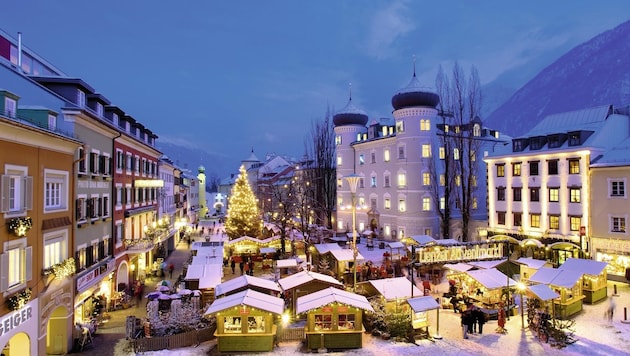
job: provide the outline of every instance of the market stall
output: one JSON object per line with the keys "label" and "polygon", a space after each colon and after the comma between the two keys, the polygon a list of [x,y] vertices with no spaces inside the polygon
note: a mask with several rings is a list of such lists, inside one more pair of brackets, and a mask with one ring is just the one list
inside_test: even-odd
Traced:
{"label": "market stall", "polygon": [[[351,284],[353,280],[352,275],[354,259],[354,251],[351,249],[333,249],[328,252],[332,258],[328,260],[332,261],[330,268],[337,278],[344,278],[347,284]],[[364,257],[357,251],[356,262],[358,264],[364,261]],[[359,279],[360,270],[357,265],[357,279]]]}
{"label": "market stall", "polygon": [[217,328],[214,334],[217,338],[217,352],[264,352],[273,350],[277,329],[276,322],[284,310],[284,301],[280,298],[250,290],[246,290],[241,292],[216,299],[208,308],[204,314],[216,316]]}
{"label": "market stall", "polygon": [[330,287],[343,289],[343,284],[334,278],[330,276],[310,271],[304,271],[282,278],[278,282],[289,305],[289,307],[295,315],[297,299],[302,296]]}
{"label": "market stall", "polygon": [[196,290],[201,290],[202,294],[202,304],[211,303],[214,299],[214,287],[222,282],[223,272],[222,264],[192,264],[188,266],[184,280],[185,289]]}
{"label": "market stall", "polygon": [[276,296],[280,296],[281,290],[276,282],[270,280],[248,275],[243,275],[217,285],[215,288],[215,294],[217,298],[224,296],[234,294],[249,289],[257,291],[261,293]]}
{"label": "market stall", "polygon": [[544,284],[535,284],[537,285],[526,286],[526,294],[528,298],[533,298],[539,301],[535,304],[539,305],[534,309],[537,311],[539,310],[547,313],[551,311],[553,307],[553,300],[559,298],[561,294],[559,294],[553,290],[548,286]]}
{"label": "market stall", "polygon": [[520,270],[521,281],[524,282],[528,281],[530,277],[539,269],[542,267],[551,267],[551,264],[544,260],[540,260],[527,257],[521,257],[514,262],[519,266]]}
{"label": "market stall", "polygon": [[505,303],[507,298],[509,298],[509,308],[513,308],[512,299],[507,291],[516,287],[517,282],[507,276],[495,268],[485,269],[471,270],[466,272],[468,278],[462,282],[462,294],[466,297],[473,300],[479,306],[485,309],[489,309],[490,313],[499,309],[500,303]]}
{"label": "market stall", "polygon": [[424,296],[424,292],[411,283],[406,277],[399,277],[395,278],[390,278],[374,280],[370,280],[366,283],[363,284],[365,290],[365,294],[369,297],[378,296],[382,299],[386,311],[406,310],[408,307],[406,300],[411,297]]}
{"label": "market stall", "polygon": [[581,311],[584,297],[582,291],[582,273],[577,271],[551,268],[545,267],[541,267],[535,274],[530,277],[530,283],[548,285],[554,291],[560,295],[560,299],[554,299],[554,312],[553,314],[556,318],[563,319],[567,318]]}
{"label": "market stall", "polygon": [[584,301],[591,304],[606,298],[607,296],[607,263],[593,260],[569,258],[558,268],[560,269],[577,271],[583,274],[582,281],[582,292],[584,296]]}
{"label": "market stall", "polygon": [[362,348],[363,322],[363,311],[374,311],[368,300],[363,296],[336,288],[330,287],[298,298],[296,310],[297,314],[306,314],[306,323],[305,327],[306,345],[309,350],[326,348],[339,349]]}
{"label": "market stall", "polygon": [[411,309],[411,319],[412,327],[414,331],[414,335],[420,335],[424,337],[429,337],[429,325],[430,327],[428,311],[432,310],[436,310],[437,319],[436,334],[439,335],[439,312],[440,306],[432,296],[420,296],[422,297],[409,298],[407,301]]}

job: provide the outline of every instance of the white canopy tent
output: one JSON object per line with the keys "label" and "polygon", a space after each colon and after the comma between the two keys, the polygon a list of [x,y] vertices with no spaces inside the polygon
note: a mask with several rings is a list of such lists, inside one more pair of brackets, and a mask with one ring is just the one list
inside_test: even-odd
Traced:
{"label": "white canopy tent", "polygon": [[297,300],[297,304],[296,311],[298,314],[330,304],[335,303],[339,303],[354,307],[368,311],[374,311],[370,303],[365,296],[353,293],[333,287],[331,287],[299,297]]}
{"label": "white canopy tent", "polygon": [[267,311],[276,314],[282,314],[284,310],[284,300],[278,297],[265,294],[252,290],[247,290],[221,298],[216,299],[208,308],[204,314],[214,314],[233,307],[245,306],[244,305]]}
{"label": "white canopy tent", "polygon": [[414,285],[405,277],[398,277],[396,278],[389,278],[374,280],[370,280],[369,282],[377,291],[381,295],[387,300],[391,300],[401,298],[408,298],[412,296],[412,288],[413,290],[413,296],[421,296],[425,294],[422,291]]}

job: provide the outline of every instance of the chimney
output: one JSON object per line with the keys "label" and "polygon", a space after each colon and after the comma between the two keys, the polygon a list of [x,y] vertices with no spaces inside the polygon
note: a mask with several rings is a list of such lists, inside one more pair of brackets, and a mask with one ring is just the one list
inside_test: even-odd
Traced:
{"label": "chimney", "polygon": [[18,62],[17,64],[19,69],[22,70],[22,36],[21,32],[18,32]]}

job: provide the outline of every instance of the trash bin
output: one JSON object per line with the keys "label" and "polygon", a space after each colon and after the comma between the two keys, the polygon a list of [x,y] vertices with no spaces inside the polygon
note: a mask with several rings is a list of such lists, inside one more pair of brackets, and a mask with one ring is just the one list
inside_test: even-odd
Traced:
{"label": "trash bin", "polygon": [[383,249],[385,248],[385,244],[384,242],[380,242],[379,245],[379,249]]}

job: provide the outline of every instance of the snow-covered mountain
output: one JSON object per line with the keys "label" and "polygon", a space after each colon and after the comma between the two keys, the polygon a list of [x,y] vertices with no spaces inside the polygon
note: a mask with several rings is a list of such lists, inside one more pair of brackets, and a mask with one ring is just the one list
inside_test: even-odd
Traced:
{"label": "snow-covered mountain", "polygon": [[195,175],[197,174],[199,166],[204,166],[208,179],[211,177],[217,177],[220,179],[227,177],[229,173],[237,169],[240,162],[232,162],[225,157],[211,154],[200,149],[194,149],[186,146],[182,146],[167,142],[160,142],[158,138],[156,146],[166,156],[177,166],[183,169],[187,169]]}
{"label": "snow-covered mountain", "polygon": [[630,20],[611,30],[607,31],[572,49],[542,71],[516,92],[503,104],[484,119],[484,124],[508,135],[515,137],[523,134],[549,114],[570,111],[599,105],[610,104],[617,106],[630,105]]}

